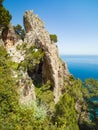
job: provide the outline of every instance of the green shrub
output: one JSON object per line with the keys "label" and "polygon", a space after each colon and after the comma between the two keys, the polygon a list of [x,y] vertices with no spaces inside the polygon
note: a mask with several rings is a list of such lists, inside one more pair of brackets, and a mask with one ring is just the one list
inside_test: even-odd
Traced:
{"label": "green shrub", "polygon": [[44,55],[41,49],[35,50],[37,49],[33,46],[29,47],[31,48],[26,48],[26,52],[24,61],[20,63],[20,66],[24,67],[24,69],[26,69],[30,71],[34,70],[34,69],[36,66],[37,65],[40,63],[41,57],[42,59]]}
{"label": "green shrub", "polygon": [[3,25],[3,27],[8,25],[12,17],[11,16],[8,10],[5,9],[2,4],[3,0],[1,0],[0,3],[0,27],[2,27]]}
{"label": "green shrub", "polygon": [[56,43],[58,40],[57,41],[57,36],[54,34],[50,34],[50,38],[52,42]]}
{"label": "green shrub", "polygon": [[57,123],[57,127],[60,128],[62,129],[60,130],[79,130],[77,123],[76,116],[75,107],[74,100],[69,94],[65,93],[60,99],[58,103],[56,104],[55,109],[56,109],[55,114],[55,118],[54,116],[55,120],[55,123]]}
{"label": "green shrub", "polygon": [[44,85],[42,85],[42,86],[37,88],[37,86],[35,89],[37,98],[39,102],[39,105],[41,102],[44,106],[45,104],[46,110],[47,108],[47,113],[50,113],[54,111],[54,104],[55,106],[54,102],[54,98],[53,91],[51,89],[50,81],[46,81],[48,82]]}

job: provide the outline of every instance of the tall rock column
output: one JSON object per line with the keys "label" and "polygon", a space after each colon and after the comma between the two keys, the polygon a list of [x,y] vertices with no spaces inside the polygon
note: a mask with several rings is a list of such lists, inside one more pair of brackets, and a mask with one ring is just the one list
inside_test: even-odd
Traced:
{"label": "tall rock column", "polygon": [[62,61],[59,57],[58,50],[57,46],[51,42],[49,32],[45,29],[44,24],[41,20],[37,15],[34,15],[33,11],[26,11],[24,15],[24,24],[26,32],[25,41],[29,46],[31,45],[35,45],[36,48],[41,48],[43,51],[45,55],[43,60],[42,75],[44,82],[47,82],[45,81],[50,80],[52,88],[53,88],[54,94],[54,98],[55,104],[59,99],[60,94],[61,96],[61,91],[63,87],[64,82],[64,78],[66,78],[69,74],[68,69],[67,71],[67,66]]}

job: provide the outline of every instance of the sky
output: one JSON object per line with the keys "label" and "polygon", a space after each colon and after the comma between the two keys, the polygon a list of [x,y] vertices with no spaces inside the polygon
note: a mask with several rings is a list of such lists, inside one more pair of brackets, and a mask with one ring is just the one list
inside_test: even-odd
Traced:
{"label": "sky", "polygon": [[25,11],[28,10],[33,10],[35,14],[36,14],[44,21],[46,29],[48,30],[50,34],[56,34],[58,38],[58,43],[57,43],[59,51],[60,54],[71,55],[98,55],[98,0],[4,0],[3,6],[4,5],[6,9],[8,9],[12,17],[11,23],[14,25],[21,24],[23,27],[23,16]]}

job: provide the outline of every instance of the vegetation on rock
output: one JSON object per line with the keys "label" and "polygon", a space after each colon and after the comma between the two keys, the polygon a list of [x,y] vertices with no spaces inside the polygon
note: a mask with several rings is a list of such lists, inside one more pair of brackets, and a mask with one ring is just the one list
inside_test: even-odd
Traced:
{"label": "vegetation on rock", "polygon": [[[13,74],[11,74],[12,66],[9,65],[12,64],[12,60],[11,62],[10,59],[7,53],[3,47],[0,47],[0,90],[0,113],[1,111],[0,118],[0,122],[1,126],[0,127],[2,130],[6,129],[10,130],[17,129],[29,129],[27,130],[34,129],[38,130],[43,129],[43,130],[50,129],[48,130],[57,129],[58,130],[62,128],[63,130],[63,127],[69,129],[69,130],[73,127],[78,130],[78,126],[76,124],[76,115],[74,107],[74,99],[71,98],[67,93],[62,96],[65,98],[61,98],[56,107],[54,107],[55,105],[53,99],[53,93],[51,90],[49,81],[46,85],[41,86],[40,88],[36,88],[38,104],[34,103],[33,103],[29,106],[20,106],[19,103],[19,97],[17,92],[17,88],[18,88],[17,84],[15,81],[14,77],[10,76]],[[65,125],[61,122],[65,122],[65,118],[66,116],[66,122],[67,124]],[[59,113],[63,112],[62,116]],[[55,123],[53,119],[53,118],[55,117]],[[60,104],[64,105],[65,106],[60,106]],[[33,58],[36,55],[33,55],[32,60]],[[67,120],[68,116],[69,118],[69,120]],[[63,116],[64,113],[65,116]],[[37,61],[37,56],[36,59]],[[71,107],[71,112],[70,110]],[[60,111],[58,110],[61,109]],[[45,114],[46,112],[46,116]],[[56,123],[57,121],[57,125]]]}
{"label": "vegetation on rock", "polygon": [[[19,96],[17,92],[18,87],[16,82],[17,80],[12,77],[12,70],[16,70],[23,66],[24,68],[24,64],[15,64],[17,63],[11,61],[9,56],[6,51],[1,45],[0,47],[0,113],[1,111],[0,118],[0,127],[2,130],[9,129],[7,130],[20,129],[26,129],[31,130],[29,129],[41,130],[39,129],[48,130],[52,129],[61,130],[65,130],[63,129],[69,130],[73,129],[74,130],[78,130],[78,124],[79,122],[80,129],[86,129],[91,128],[95,130],[97,130],[97,120],[98,122],[97,116],[94,116],[93,120],[91,123],[86,121],[84,117],[82,119],[81,112],[88,112],[86,111],[93,112],[87,106],[85,109],[85,104],[83,101],[83,97],[84,96],[85,101],[88,106],[92,105],[91,102],[87,102],[93,97],[97,96],[97,88],[98,82],[92,79],[89,79],[85,81],[83,90],[82,89],[82,82],[79,80],[77,80],[72,76],[65,80],[65,88],[61,89],[63,94],[59,100],[59,101],[55,106],[53,99],[54,99],[52,89],[51,91],[51,86],[49,80],[46,85],[39,86],[35,86],[36,94],[37,98],[37,102],[33,102],[28,106],[21,106],[19,103]],[[34,47],[31,47],[27,49],[25,62],[27,62],[25,67],[32,67],[28,69],[34,69],[35,65],[40,63],[40,58],[42,58],[43,54],[41,51],[39,54],[38,49],[36,52]],[[77,109],[75,109],[75,104],[78,102],[82,107],[82,111]],[[37,62],[32,63],[34,58]],[[26,45],[21,47],[26,49]],[[92,107],[95,108],[95,102]],[[28,66],[29,62],[32,65]],[[77,115],[81,115],[78,117],[77,119]],[[30,62],[28,59],[31,58]],[[40,57],[38,55],[42,54]],[[82,91],[83,92],[83,96],[82,95]],[[92,92],[96,92],[95,94]]]}
{"label": "vegetation on rock", "polygon": [[55,107],[56,109],[54,119],[55,117],[55,123],[57,123],[57,127],[61,129],[62,130],[66,129],[67,130],[73,130],[71,129],[75,130],[79,130],[76,118],[76,114],[75,109],[74,99],[67,93],[65,93],[61,98],[59,102],[57,103]]}
{"label": "vegetation on rock", "polygon": [[23,106],[19,104],[19,96],[17,92],[17,89],[18,87],[15,81],[14,77],[10,76],[12,75],[11,71],[12,69],[10,65],[10,61],[11,62],[7,53],[5,49],[1,46],[0,47],[0,129],[5,130],[11,130],[26,129],[30,130],[32,129],[37,130],[44,129],[44,124],[46,119],[47,120],[45,115],[45,111],[42,107],[40,104],[40,106],[33,102],[28,106]]}
{"label": "vegetation on rock", "polygon": [[58,40],[57,41],[57,36],[54,34],[50,34],[50,38],[52,42],[56,43]]}
{"label": "vegetation on rock", "polygon": [[[17,46],[17,51],[21,51],[24,56],[24,60],[20,62],[22,63],[17,63],[12,61],[11,58],[3,46],[0,46],[0,129],[3,130],[80,130],[93,130],[97,130],[98,128],[98,117],[95,111],[96,107],[98,108],[98,102],[93,101],[94,98],[98,97],[98,81],[97,81],[93,79],[87,79],[83,84],[80,79],[75,79],[71,74],[69,77],[65,78],[64,85],[62,89],[61,94],[62,94],[57,104],[54,103],[54,99],[53,90],[51,87],[51,82],[49,81],[48,80],[46,84],[35,84],[36,99],[37,100],[27,105],[25,104],[23,105],[19,103],[19,97],[18,88],[20,87],[17,81],[22,80],[22,76],[18,75],[21,74],[21,70],[23,73],[27,72],[29,76],[30,80],[27,82],[23,80],[23,82],[30,84],[35,81],[32,78],[35,71],[40,64],[43,59],[44,53],[42,49],[37,49],[33,46],[28,46],[26,42],[22,44]],[[8,25],[10,21],[11,17],[11,16],[8,11],[4,8],[2,4],[3,0],[0,0],[0,27]],[[22,25],[18,25],[14,27],[14,28],[19,35],[20,35],[21,39],[24,39],[25,32],[24,31],[21,26]],[[57,36],[52,34],[51,33],[50,38],[53,43],[57,42]],[[18,76],[13,76],[13,72],[17,73]],[[93,118],[89,121],[90,115],[88,114],[91,114]],[[36,81],[39,82],[38,76]]]}
{"label": "vegetation on rock", "polygon": [[84,83],[83,81],[83,89],[82,90],[85,103],[87,107],[86,106],[86,111],[89,112],[90,116],[88,117],[90,117],[90,121],[89,122],[84,120],[83,122],[82,120],[81,129],[82,130],[84,127],[84,129],[97,130],[98,128],[98,122],[97,124],[98,120],[97,110],[98,108],[98,81],[93,79],[86,79]]}
{"label": "vegetation on rock", "polygon": [[21,44],[23,45],[18,48],[22,48],[20,49],[25,50],[25,57],[24,62],[23,60],[20,64],[21,68],[22,66],[25,70],[29,71],[33,71],[36,66],[37,65],[41,62],[40,61],[44,54],[41,49],[37,49],[33,46],[28,47],[30,48],[26,47],[26,44]]}
{"label": "vegetation on rock", "polygon": [[14,27],[14,28],[16,32],[20,37],[23,41],[25,36],[25,31],[26,30],[22,29],[22,26],[18,24],[15,26]]}

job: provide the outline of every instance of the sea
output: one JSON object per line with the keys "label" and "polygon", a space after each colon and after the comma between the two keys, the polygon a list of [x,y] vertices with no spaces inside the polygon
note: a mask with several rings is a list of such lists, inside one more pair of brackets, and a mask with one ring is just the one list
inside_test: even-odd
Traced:
{"label": "sea", "polygon": [[[93,78],[97,80],[98,80],[98,55],[61,55],[62,60],[66,62],[67,64],[68,69],[71,74],[77,79],[79,78],[80,79],[84,82],[87,78]],[[94,98],[93,97],[93,101],[94,101],[98,102],[98,97]],[[98,108],[96,108],[95,110],[96,112],[97,117],[98,115]]]}
{"label": "sea", "polygon": [[86,81],[84,80],[88,78],[93,78],[97,80],[98,80],[98,55],[61,55],[61,57],[67,64],[69,72],[75,77],[81,79],[82,81]]}

